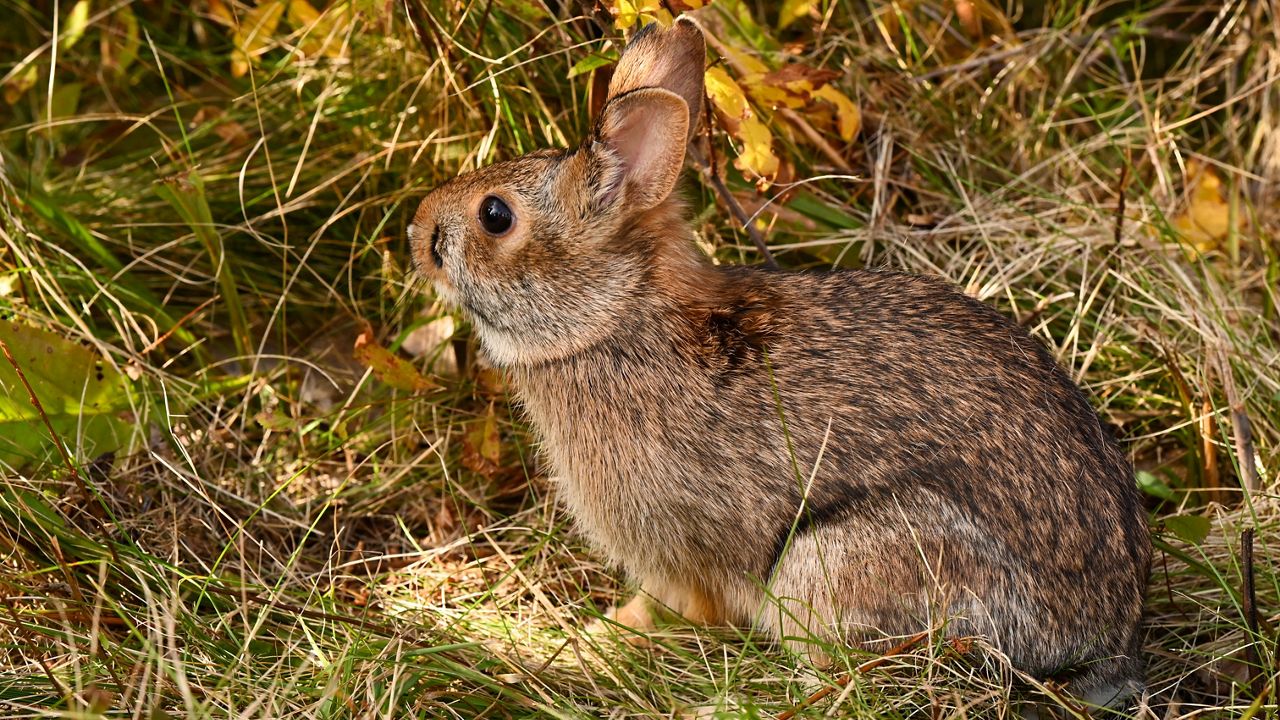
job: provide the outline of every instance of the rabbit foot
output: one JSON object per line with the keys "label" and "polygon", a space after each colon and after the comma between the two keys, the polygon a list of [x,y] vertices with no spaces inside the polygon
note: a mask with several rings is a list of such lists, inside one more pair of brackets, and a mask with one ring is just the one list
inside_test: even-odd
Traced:
{"label": "rabbit foot", "polygon": [[599,636],[613,634],[634,647],[649,647],[652,643],[644,634],[656,628],[656,622],[646,596],[642,593],[637,595],[621,607],[616,606],[610,609],[603,618],[592,621],[585,630],[588,635]]}

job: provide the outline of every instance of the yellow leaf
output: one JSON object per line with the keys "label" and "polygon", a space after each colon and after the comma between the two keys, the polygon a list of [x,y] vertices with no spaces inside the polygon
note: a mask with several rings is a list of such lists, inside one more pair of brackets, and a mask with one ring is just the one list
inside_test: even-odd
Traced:
{"label": "yellow leaf", "polygon": [[234,33],[231,72],[234,77],[242,77],[248,72],[250,64],[265,52],[272,40],[277,27],[285,9],[284,3],[279,0],[264,0],[245,15],[243,21]]}
{"label": "yellow leaf", "polygon": [[7,104],[13,105],[18,102],[25,93],[37,83],[38,75],[35,63],[30,63],[24,70],[8,80],[4,85],[4,98]]}
{"label": "yellow leaf", "polygon": [[232,28],[238,27],[238,23],[234,16],[226,5],[222,0],[208,0],[209,8],[209,16],[219,23]]}
{"label": "yellow leaf", "polygon": [[830,85],[826,85],[815,92],[813,97],[830,102],[836,107],[839,137],[846,142],[852,139],[860,130],[861,118],[859,109],[850,99]]}
{"label": "yellow leaf", "polygon": [[778,24],[779,30],[784,29],[800,19],[817,12],[817,0],[784,0],[779,13]]}
{"label": "yellow leaf", "polygon": [[756,102],[771,108],[784,107],[799,109],[805,107],[810,101],[816,89],[839,76],[838,72],[815,68],[799,63],[791,63],[778,70],[762,74],[754,73],[742,78],[742,85]]}
{"label": "yellow leaf", "polygon": [[305,0],[290,0],[288,8],[288,17],[289,21],[295,27],[300,28],[304,28],[316,22],[320,18],[321,13]]}
{"label": "yellow leaf", "polygon": [[722,67],[712,67],[706,71],[704,79],[706,91],[716,108],[726,115],[736,119],[742,117],[750,111],[744,94],[741,88],[728,74]]}
{"label": "yellow leaf", "polygon": [[345,50],[345,41],[353,20],[353,8],[350,2],[338,2],[321,13],[304,0],[293,0],[290,5],[290,21],[300,33],[299,49],[305,56],[312,57],[324,56],[332,58],[343,57]]}
{"label": "yellow leaf", "polygon": [[735,166],[749,174],[753,173],[764,178],[771,179],[779,170],[779,160],[772,150],[772,136],[767,127],[756,118],[752,117],[744,120],[738,135],[744,144],[741,153],[735,161]]}
{"label": "yellow leaf", "polygon": [[721,67],[712,67],[705,72],[705,86],[712,103],[732,135],[738,139],[742,147],[734,165],[747,174],[770,181],[779,169],[779,161],[772,149],[772,136],[769,130],[755,115],[741,86]]}
{"label": "yellow leaf", "polygon": [[757,75],[743,77],[743,84],[757,102],[770,108],[787,107],[794,109],[802,108],[806,104],[807,92],[803,95],[797,95],[781,87],[770,85],[761,81],[763,76]]}
{"label": "yellow leaf", "polygon": [[673,20],[672,15],[663,8],[661,0],[616,0],[616,4],[610,7],[615,19],[615,27],[624,30],[631,29],[637,25],[657,21],[664,27],[669,26]]}
{"label": "yellow leaf", "polygon": [[1222,181],[1212,167],[1207,167],[1194,160],[1187,163],[1188,189],[1189,199],[1184,212],[1172,219],[1172,225],[1183,241],[1202,254],[1216,249],[1232,230],[1229,204],[1222,198]]}
{"label": "yellow leaf", "polygon": [[730,65],[736,68],[740,68],[745,74],[745,76],[751,76],[757,74],[763,75],[769,72],[768,66],[752,54],[740,50],[734,47],[726,45],[724,48],[726,54],[730,60]]}
{"label": "yellow leaf", "polygon": [[60,35],[59,50],[64,51],[69,49],[77,43],[83,36],[88,26],[90,4],[89,0],[78,0],[72,7],[64,22],[62,31]]}
{"label": "yellow leaf", "polygon": [[501,458],[501,438],[492,402],[485,418],[475,423],[465,435],[462,462],[468,469],[491,478],[498,471]]}

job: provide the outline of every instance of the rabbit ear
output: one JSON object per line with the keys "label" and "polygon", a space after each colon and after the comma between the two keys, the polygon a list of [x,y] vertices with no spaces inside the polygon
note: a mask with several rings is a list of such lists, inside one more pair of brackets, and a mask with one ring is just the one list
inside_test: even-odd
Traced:
{"label": "rabbit ear", "polygon": [[613,100],[640,88],[660,88],[676,94],[686,103],[688,119],[686,132],[690,138],[696,130],[701,113],[704,90],[705,42],[702,31],[689,17],[680,17],[669,29],[661,29],[655,24],[650,24],[637,33],[623,50],[609,85],[608,99]]}
{"label": "rabbit ear", "polygon": [[679,95],[665,89],[642,88],[613,99],[605,107],[596,131],[595,141],[608,149],[608,166],[602,177],[599,198],[600,205],[610,205],[621,196],[630,210],[641,211],[655,207],[670,194],[675,185],[682,167],[686,148],[689,118],[687,105]]}

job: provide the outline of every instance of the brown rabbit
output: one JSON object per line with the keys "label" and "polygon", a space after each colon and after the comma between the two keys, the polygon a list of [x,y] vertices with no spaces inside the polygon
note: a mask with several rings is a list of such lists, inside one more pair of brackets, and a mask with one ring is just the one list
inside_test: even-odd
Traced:
{"label": "brown rabbit", "polygon": [[642,30],[624,50],[595,130],[577,149],[541,151],[459,176],[426,196],[408,230],[416,265],[472,322],[484,353],[506,371],[561,486],[562,500],[592,542],[639,581],[641,593],[611,615],[620,624],[646,630],[654,601],[701,623],[753,623],[792,646],[807,639],[866,643],[942,625],[947,636],[986,635],[1017,667],[1040,676],[1071,670],[1073,692],[1101,703],[1119,699],[1141,685],[1139,620],[1149,570],[1149,534],[1130,468],[1080,391],[1040,344],[1015,324],[939,279],[892,272],[787,272],[713,265],[693,244],[684,204],[673,193],[702,104],[705,45],[698,26],[684,18],[668,30]]}

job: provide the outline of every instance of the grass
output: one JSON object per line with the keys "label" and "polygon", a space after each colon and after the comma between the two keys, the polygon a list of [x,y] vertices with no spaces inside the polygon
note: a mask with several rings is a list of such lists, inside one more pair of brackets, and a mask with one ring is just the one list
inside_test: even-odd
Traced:
{"label": "grass", "polygon": [[[598,642],[580,628],[625,591],[622,577],[599,565],[558,509],[520,418],[506,403],[500,377],[476,364],[470,332],[411,277],[403,229],[423,193],[457,172],[543,146],[571,144],[587,129],[590,76],[568,77],[574,65],[604,45],[598,27],[567,3],[465,2],[354,3],[352,17],[299,18],[237,2],[3,3],[0,118],[0,319],[47,329],[96,353],[128,377],[129,444],[96,448],[90,432],[62,433],[71,463],[45,450],[0,469],[0,703],[11,717],[491,717],[776,716],[826,686],[836,690],[796,716],[1007,716],[1018,701],[1070,713],[1047,687],[1017,676],[994,655],[928,640],[841,684],[833,681],[871,656],[840,650],[834,672],[809,669],[749,633],[670,628],[649,651]],[[782,31],[770,4],[717,1],[703,19],[714,36],[777,67],[784,59],[843,71],[833,83],[862,109],[862,132],[846,145],[827,134],[850,174],[775,114],[762,110],[794,183],[759,192],[729,164],[723,170],[737,201],[760,216],[772,250],[784,266],[886,266],[944,275],[1027,325],[1081,381],[1140,469],[1157,538],[1146,642],[1150,696],[1143,717],[1273,717],[1277,711],[1275,624],[1280,623],[1280,245],[1276,242],[1280,148],[1280,5],[1270,1],[1102,3],[825,2]],[[723,262],[759,262],[759,255],[701,174],[686,179],[701,245]],[[1226,229],[1195,251],[1177,229],[1203,166],[1221,178]],[[717,128],[714,155],[733,158],[729,137]],[[1253,531],[1253,562],[1242,560],[1245,531]],[[237,48],[254,59],[235,77]],[[406,390],[427,376],[436,390]]]}

